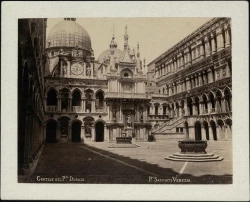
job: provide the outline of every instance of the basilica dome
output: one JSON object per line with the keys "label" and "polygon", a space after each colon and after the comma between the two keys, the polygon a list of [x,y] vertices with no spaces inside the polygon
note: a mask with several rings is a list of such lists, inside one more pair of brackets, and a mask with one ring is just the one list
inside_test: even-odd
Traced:
{"label": "basilica dome", "polygon": [[[101,63],[103,63],[104,58],[106,58],[106,59],[110,57],[111,53],[110,54],[110,49],[106,49],[108,50],[103,51],[99,56],[97,60]],[[123,51],[120,51],[122,50],[116,48],[115,50],[114,48],[114,58],[117,58],[117,61],[120,61],[123,55]]]}
{"label": "basilica dome", "polygon": [[91,41],[90,37],[88,33],[82,26],[75,22],[75,18],[66,18],[62,21],[55,25],[51,30],[48,36],[47,41],[47,48],[56,47],[74,47],[78,46],[80,48],[90,51],[92,50],[91,45]]}

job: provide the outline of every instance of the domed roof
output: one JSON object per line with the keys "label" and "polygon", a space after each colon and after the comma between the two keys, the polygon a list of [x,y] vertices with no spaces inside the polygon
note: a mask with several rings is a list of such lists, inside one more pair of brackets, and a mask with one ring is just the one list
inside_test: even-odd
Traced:
{"label": "domed roof", "polygon": [[[106,59],[111,55],[110,50],[111,49],[106,49],[108,50],[103,51],[99,56],[97,60],[101,63],[103,63],[104,56]],[[114,51],[114,58],[117,58],[118,61],[120,61],[122,57],[123,53],[124,52],[119,49],[115,48]]]}
{"label": "domed roof", "polygon": [[47,39],[47,48],[54,47],[74,47],[78,46],[78,47],[86,50],[91,51],[91,41],[90,37],[88,33],[82,26],[75,22],[75,18],[66,18],[66,20],[60,22],[53,27],[50,32]]}

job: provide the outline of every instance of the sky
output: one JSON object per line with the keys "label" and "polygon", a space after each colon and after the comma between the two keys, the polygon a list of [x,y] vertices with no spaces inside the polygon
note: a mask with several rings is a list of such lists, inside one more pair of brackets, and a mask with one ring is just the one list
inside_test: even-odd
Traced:
{"label": "sky", "polygon": [[[124,38],[124,29],[127,24],[127,27],[129,38],[128,42],[131,49],[135,48],[137,51],[137,44],[139,41],[141,58],[143,61],[144,57],[147,65],[148,64],[160,55],[169,49],[194,31],[206,22],[213,18],[148,18],[145,17],[141,18],[77,18],[76,22],[82,26],[83,26],[90,36],[91,40],[92,48],[94,52],[96,60],[100,54],[105,50],[109,48],[109,45],[112,38],[113,32],[113,26],[114,30],[115,40],[118,46],[117,48],[123,50]],[[49,18],[47,22],[47,28],[46,35],[48,36],[49,32],[56,24],[65,19],[61,18]]]}

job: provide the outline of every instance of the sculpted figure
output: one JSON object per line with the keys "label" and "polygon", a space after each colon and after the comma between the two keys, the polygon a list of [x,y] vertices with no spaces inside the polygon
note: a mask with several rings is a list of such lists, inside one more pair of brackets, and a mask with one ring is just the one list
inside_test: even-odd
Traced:
{"label": "sculpted figure", "polygon": [[86,71],[86,75],[89,76],[91,75],[91,70],[89,66],[88,66]]}
{"label": "sculpted figure", "polygon": [[131,121],[131,116],[129,115],[127,115],[126,119],[127,117],[126,121],[127,119],[127,126],[130,127],[132,126]]}

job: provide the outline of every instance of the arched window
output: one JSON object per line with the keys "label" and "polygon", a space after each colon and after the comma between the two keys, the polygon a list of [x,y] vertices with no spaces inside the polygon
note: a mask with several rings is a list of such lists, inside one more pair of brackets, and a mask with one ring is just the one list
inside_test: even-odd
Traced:
{"label": "arched window", "polygon": [[77,90],[75,91],[74,92],[72,96],[72,106],[81,106],[81,95],[79,91]]}
{"label": "arched window", "polygon": [[47,97],[47,106],[57,106],[57,94],[55,90],[53,89],[52,89],[48,92]]}
{"label": "arched window", "polygon": [[124,77],[128,77],[129,76],[127,72],[125,74],[124,72]]}
{"label": "arched window", "polygon": [[104,96],[102,92],[100,91],[96,93],[96,109],[102,109],[104,105]]}
{"label": "arched window", "polygon": [[53,58],[54,54],[54,51],[51,51],[51,55]]}

